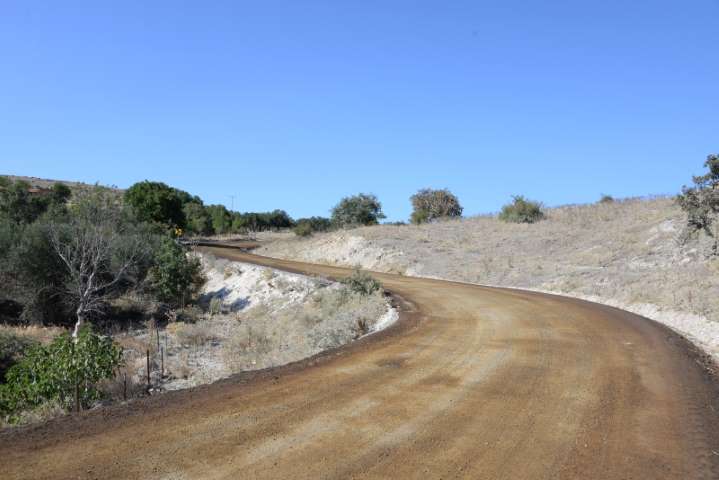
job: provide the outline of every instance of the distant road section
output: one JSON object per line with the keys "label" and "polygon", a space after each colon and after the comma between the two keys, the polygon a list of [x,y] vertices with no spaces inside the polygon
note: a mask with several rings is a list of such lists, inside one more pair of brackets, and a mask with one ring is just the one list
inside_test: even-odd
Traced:
{"label": "distant road section", "polygon": [[[243,374],[205,387],[173,393],[63,419],[42,426],[0,434],[0,468],[2,479],[116,479],[291,479],[347,478],[586,479],[719,479],[719,389],[687,342],[666,328],[644,318],[617,309],[558,296],[377,273],[376,277],[398,298],[403,311],[399,322],[389,329],[313,359],[264,372]],[[201,247],[217,256],[291,271],[338,278],[349,274],[349,269],[265,258],[229,248]]]}

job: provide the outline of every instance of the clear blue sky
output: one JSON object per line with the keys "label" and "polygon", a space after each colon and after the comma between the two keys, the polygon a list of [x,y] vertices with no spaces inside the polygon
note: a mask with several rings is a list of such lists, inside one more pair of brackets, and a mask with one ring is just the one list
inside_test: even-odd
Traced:
{"label": "clear blue sky", "polygon": [[410,211],[408,197],[420,187],[448,187],[459,196],[467,214],[495,211],[513,194],[520,193],[552,205],[593,201],[603,192],[618,196],[673,193],[700,171],[706,154],[719,150],[719,1],[434,1],[131,1],[45,2],[0,0],[0,172],[126,186],[143,179],[159,180],[199,195],[208,203],[233,203],[238,210],[286,209],[292,216],[324,215],[340,197],[361,191],[377,193],[390,220],[406,219]]}

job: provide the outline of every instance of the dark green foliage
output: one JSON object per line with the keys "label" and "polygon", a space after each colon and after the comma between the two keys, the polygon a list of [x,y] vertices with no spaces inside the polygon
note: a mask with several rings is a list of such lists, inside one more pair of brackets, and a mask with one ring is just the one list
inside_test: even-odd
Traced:
{"label": "dark green foliage", "polygon": [[380,219],[386,218],[382,211],[381,204],[375,195],[362,193],[352,196],[343,198],[331,211],[331,219],[333,224],[339,227],[346,227],[362,225],[376,225]]}
{"label": "dark green foliage", "polygon": [[185,218],[183,210],[183,201],[193,199],[187,193],[178,190],[160,182],[152,182],[147,180],[133,184],[125,193],[124,198],[126,203],[131,206],[138,220],[148,222],[155,222],[173,228],[185,228]]}
{"label": "dark green foliage", "polygon": [[285,229],[284,228],[292,228],[295,224],[294,220],[283,210],[276,209],[270,212],[247,212],[243,213],[235,212],[232,213],[232,232],[237,233],[248,231],[254,232]]}
{"label": "dark green foliage", "polygon": [[212,227],[215,234],[221,234],[230,233],[232,224],[232,217],[230,213],[224,205],[207,205],[207,211],[211,219]]}
{"label": "dark green foliage", "polygon": [[48,345],[34,345],[27,349],[22,359],[6,373],[7,383],[0,385],[0,414],[11,415],[21,410],[34,408],[44,403],[54,401],[69,409],[74,405],[76,388],[79,388],[79,395],[81,406],[86,408],[101,397],[97,385],[101,380],[112,378],[116,369],[122,362],[122,350],[108,338],[93,333],[90,328],[82,328],[75,342],[69,334],[62,334]]}
{"label": "dark green foliage", "polygon": [[713,227],[719,215],[719,155],[713,154],[707,157],[704,166],[709,170],[705,175],[693,177],[693,187],[683,187],[682,192],[677,198],[677,202],[687,215],[687,223],[688,233],[703,231],[708,235],[715,238],[713,253],[719,255],[719,232],[714,231]]}
{"label": "dark green foliage", "polygon": [[29,183],[19,180],[14,182],[4,177],[0,177],[0,217],[5,218],[17,224],[28,224],[33,222],[50,209],[57,215],[61,214],[65,204],[71,195],[70,189],[65,184],[55,183],[52,188],[47,190],[37,189],[32,189]]}
{"label": "dark green foliage", "polygon": [[456,196],[447,189],[443,189],[435,190],[426,188],[420,190],[415,194],[410,197],[413,208],[410,220],[416,224],[428,222],[441,218],[460,217],[462,213],[463,209]]}
{"label": "dark green foliage", "polygon": [[149,277],[153,290],[161,301],[181,306],[196,293],[204,282],[200,261],[195,257],[187,257],[185,248],[171,239],[164,239],[155,257],[155,265],[150,269]]}
{"label": "dark green foliage", "polygon": [[329,218],[314,216],[307,218],[301,218],[296,221],[294,231],[296,235],[304,237],[309,236],[315,232],[321,232],[330,230],[332,224]]}
{"label": "dark green foliage", "polygon": [[346,285],[354,292],[363,295],[370,295],[382,288],[382,284],[370,275],[370,274],[359,269],[355,269],[350,276],[342,280],[342,283]]}
{"label": "dark green foliage", "polygon": [[25,351],[36,342],[28,337],[23,336],[4,331],[0,331],[0,383],[5,382],[5,375],[8,369],[14,365],[22,356]]}
{"label": "dark green foliage", "polygon": [[602,194],[600,198],[599,203],[612,203],[616,200],[610,195],[606,194]]}
{"label": "dark green foliage", "polygon": [[526,198],[520,195],[518,196],[512,196],[513,200],[512,203],[504,205],[499,215],[499,219],[503,221],[515,223],[534,223],[541,220],[545,217],[540,203],[526,199]]}
{"label": "dark green foliage", "polygon": [[189,233],[199,235],[211,235],[214,231],[211,217],[207,209],[200,203],[192,201],[184,204],[183,210],[186,220],[186,229]]}

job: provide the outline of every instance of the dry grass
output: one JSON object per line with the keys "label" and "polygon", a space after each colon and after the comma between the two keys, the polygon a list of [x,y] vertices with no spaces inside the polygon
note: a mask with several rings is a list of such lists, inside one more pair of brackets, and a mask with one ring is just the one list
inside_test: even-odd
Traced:
{"label": "dry grass", "polygon": [[359,263],[365,268],[480,283],[542,289],[615,299],[624,303],[650,303],[663,308],[702,315],[716,321],[719,316],[719,262],[706,257],[709,242],[701,238],[690,239],[686,244],[680,243],[685,217],[671,198],[657,197],[547,209],[547,220],[532,224],[514,224],[502,222],[493,216],[480,216],[431,224],[396,226],[385,225],[317,235],[309,239],[298,239],[288,235],[261,248],[259,254],[349,265]]}
{"label": "dry grass", "polygon": [[4,334],[21,337],[25,337],[44,344],[49,343],[56,337],[67,330],[60,327],[25,326],[0,325],[0,334]]}

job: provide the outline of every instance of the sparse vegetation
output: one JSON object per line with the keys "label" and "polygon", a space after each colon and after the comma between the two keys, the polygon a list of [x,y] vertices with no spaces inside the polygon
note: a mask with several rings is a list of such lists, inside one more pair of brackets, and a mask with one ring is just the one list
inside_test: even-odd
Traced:
{"label": "sparse vegetation", "polygon": [[363,295],[371,295],[382,288],[382,284],[368,273],[357,268],[356,268],[350,276],[342,280],[342,283],[346,285],[353,292]]}
{"label": "sparse vegetation", "polygon": [[546,216],[542,210],[542,206],[539,202],[528,200],[523,196],[520,195],[512,197],[514,201],[503,206],[499,216],[500,220],[513,223],[534,223],[543,219]]}
{"label": "sparse vegetation", "polygon": [[428,222],[438,219],[445,218],[460,217],[462,213],[463,209],[456,196],[446,189],[435,190],[426,188],[420,190],[415,194],[410,197],[413,209],[410,219],[412,223],[417,224]]}

